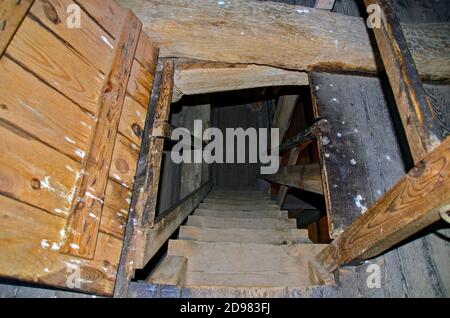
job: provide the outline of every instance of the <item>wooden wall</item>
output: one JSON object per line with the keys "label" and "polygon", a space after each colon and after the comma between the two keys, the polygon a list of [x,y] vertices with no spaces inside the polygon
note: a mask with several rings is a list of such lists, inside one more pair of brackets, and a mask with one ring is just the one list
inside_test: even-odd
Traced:
{"label": "wooden wall", "polygon": [[[135,169],[154,76],[157,53],[150,40],[141,30],[140,22],[133,15],[110,0],[99,1],[83,0],[74,1],[81,9],[81,28],[68,28],[66,21],[69,16],[67,8],[73,1],[65,0],[35,0],[0,59],[0,219],[0,276],[66,288],[74,267],[80,267],[80,290],[105,295],[113,294],[117,269],[133,186]],[[17,1],[7,0],[1,7]],[[13,7],[13,12],[20,12]]]}

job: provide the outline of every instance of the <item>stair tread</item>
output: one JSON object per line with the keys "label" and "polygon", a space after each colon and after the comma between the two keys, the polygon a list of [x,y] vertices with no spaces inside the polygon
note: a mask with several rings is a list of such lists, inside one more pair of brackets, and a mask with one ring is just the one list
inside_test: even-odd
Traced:
{"label": "stair tread", "polygon": [[276,219],[272,218],[244,218],[222,217],[199,216],[195,215],[190,215],[188,219],[187,225],[203,227],[216,228],[233,228],[256,229],[297,229],[296,220],[292,219],[280,218]]}
{"label": "stair tread", "polygon": [[188,240],[194,240],[208,242],[223,242],[246,243],[271,244],[276,244],[276,245],[293,243],[302,244],[312,244],[308,237],[308,230],[288,229],[281,230],[259,229],[249,229],[227,228],[212,228],[188,226],[181,226],[179,234],[179,239]]}
{"label": "stair tread", "polygon": [[180,285],[184,283],[184,278],[186,271],[187,259],[182,256],[166,255],[162,262],[158,266],[154,272],[150,276],[146,281],[154,284],[175,285]]}
{"label": "stair tread", "polygon": [[222,217],[226,217],[249,218],[288,218],[288,211],[257,211],[235,210],[228,210],[208,209],[204,209],[198,208],[200,209],[196,209],[193,215],[203,216]]}
{"label": "stair tread", "polygon": [[185,286],[202,285],[233,286],[238,287],[246,286],[263,287],[286,286],[303,286],[324,284],[334,281],[331,274],[325,280],[319,279],[317,273],[309,260],[323,249],[326,245],[310,244],[278,245],[267,244],[208,242],[203,242],[184,240],[171,240],[169,244],[169,255],[182,256],[188,258]]}
{"label": "stair tread", "polygon": [[251,211],[256,210],[274,210],[279,211],[281,207],[275,204],[271,205],[267,204],[268,205],[260,204],[259,205],[253,204],[230,204],[210,203],[201,203],[198,208],[206,209],[233,210],[231,209],[247,210]]}

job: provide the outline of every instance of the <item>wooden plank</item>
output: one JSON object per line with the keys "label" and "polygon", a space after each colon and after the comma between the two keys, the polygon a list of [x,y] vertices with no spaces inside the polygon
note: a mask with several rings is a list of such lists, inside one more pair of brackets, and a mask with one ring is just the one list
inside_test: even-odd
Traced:
{"label": "wooden plank", "polygon": [[365,0],[366,6],[373,5],[378,5],[383,15],[383,22],[381,26],[372,28],[379,48],[386,72],[388,76],[394,97],[396,101],[398,111],[401,117],[413,159],[416,164],[427,154],[433,150],[440,142],[443,138],[435,120],[432,108],[426,93],[424,89],[413,59],[409,51],[408,44],[403,33],[402,28],[389,2],[384,0]]}
{"label": "wooden plank", "polygon": [[27,14],[34,1],[35,0],[14,1],[16,0],[7,0],[1,4],[0,9],[0,57],[2,57],[7,47],[17,31],[20,25],[24,18]]}
{"label": "wooden plank", "polygon": [[280,168],[279,172],[273,175],[267,175],[263,177],[272,182],[273,182],[308,191],[320,194],[323,194],[321,172],[319,164],[310,164],[308,165],[295,165],[287,166]]}
{"label": "wooden plank", "polygon": [[[311,88],[313,96],[313,106],[316,118],[325,118],[329,125],[327,131],[323,131],[318,140],[322,172],[322,176],[329,223],[330,237],[335,238],[360,215],[365,212],[371,203],[369,196],[372,192],[369,179],[368,170],[372,166],[386,165],[390,168],[394,163],[402,162],[400,150],[389,106],[386,100],[381,81],[376,78],[321,73],[313,72],[311,76]],[[382,140],[374,136],[383,136]],[[370,149],[371,153],[365,154]],[[383,190],[378,188],[373,191]]]}
{"label": "wooden plank", "polygon": [[[160,174],[164,143],[164,139],[152,137],[151,140],[151,149],[149,169],[151,170],[147,181],[150,186],[149,188],[150,192],[145,203],[144,213],[142,219],[142,223],[151,227],[153,227],[156,214],[156,209],[159,186]],[[163,68],[161,76],[161,85],[158,93],[156,107],[154,103],[157,99],[153,99],[149,107],[155,107],[155,120],[169,121],[170,109],[173,87],[174,64],[173,61],[167,60],[163,62]],[[156,92],[154,91],[152,95]]]}
{"label": "wooden plank", "polygon": [[275,204],[270,205],[264,204],[248,204],[238,203],[237,202],[233,203],[225,204],[221,203],[217,204],[211,203],[201,203],[198,208],[209,209],[215,209],[224,210],[237,209],[246,211],[250,211],[261,210],[261,209],[275,211],[280,211],[280,206],[279,206]]}
{"label": "wooden plank", "polygon": [[237,210],[239,209],[231,210],[225,210],[203,209],[199,208],[195,211],[194,215],[202,216],[223,217],[231,217],[236,218],[240,217],[247,218],[288,218],[288,211],[275,211],[265,210],[253,211]]}
{"label": "wooden plank", "polygon": [[109,173],[109,177],[119,183],[124,187],[129,189],[133,189],[136,168],[140,150],[138,146],[131,142],[120,134],[117,134],[114,150],[112,157]]}
{"label": "wooden plank", "polygon": [[91,259],[94,253],[100,224],[101,213],[112,155],[122,108],[126,92],[127,83],[141,29],[140,21],[129,11],[121,23],[122,31],[117,41],[112,64],[99,100],[99,114],[97,123],[93,133],[91,145],[85,163],[84,169],[85,174],[82,179],[77,194],[80,199],[75,200],[68,224],[68,236],[62,251]]}
{"label": "wooden plank", "polygon": [[324,10],[332,10],[335,2],[335,0],[316,0],[315,3],[314,7],[317,9]]}
{"label": "wooden plank", "polygon": [[450,161],[450,138],[447,138],[438,148],[428,155],[393,188],[387,193],[371,208],[344,231],[344,233],[317,256],[317,260],[328,272],[332,272],[339,266],[351,262],[364,260],[378,255],[429,225],[440,219],[439,212],[447,212],[450,204]]}
{"label": "wooden plank", "polygon": [[66,97],[45,84],[33,75],[22,68],[5,55],[0,62],[0,91],[9,93],[1,94],[0,99],[1,110],[0,115],[1,120],[21,129],[44,143],[76,160],[81,162],[88,147],[89,138],[94,121],[92,117]]}
{"label": "wooden plank", "polygon": [[[118,261],[120,254],[120,241],[112,239],[101,233],[99,237],[98,251],[92,261],[68,255],[60,254],[60,249],[62,242],[66,220],[49,214],[41,210],[0,195],[0,214],[2,221],[0,225],[0,272],[1,276],[40,284],[69,289],[68,282],[76,283],[72,277],[76,268],[80,268],[80,286],[79,290],[108,296],[113,292]],[[102,251],[108,251],[107,255]]]}
{"label": "wooden plank", "polygon": [[156,68],[158,57],[159,51],[149,36],[142,32],[140,38],[136,51],[135,58],[138,62],[144,66],[147,71],[154,76],[156,72]]}
{"label": "wooden plank", "polygon": [[278,230],[289,229],[296,229],[296,220],[292,219],[278,218],[279,219],[269,218],[258,218],[256,222],[254,218],[240,218],[203,216],[191,215],[188,219],[187,226],[193,226],[211,228],[230,228],[253,229],[274,229]]}
{"label": "wooden plank", "polygon": [[279,131],[280,140],[280,144],[282,143],[287,132],[290,126],[293,114],[298,101],[299,97],[298,95],[287,95],[285,96],[281,96],[278,102],[278,105],[274,117],[272,125],[273,128],[277,128],[281,131]]}
{"label": "wooden plank", "polygon": [[145,124],[145,120],[147,113],[147,109],[145,108],[129,96],[127,95],[125,99],[119,124],[119,132],[126,137],[131,141],[140,147],[143,135],[143,131]]}
{"label": "wooden plank", "polygon": [[205,184],[196,191],[186,198],[179,204],[168,212],[166,216],[157,222],[153,228],[145,232],[145,239],[142,243],[145,248],[143,255],[139,256],[135,259],[136,268],[142,268],[156,253],[160,248],[171,236],[198,205],[206,194],[211,188],[212,184],[210,183]]}
{"label": "wooden plank", "polygon": [[154,76],[148,71],[136,60],[134,60],[127,89],[128,94],[135,100],[140,103],[143,107],[148,108],[152,86]]}
{"label": "wooden plank", "polygon": [[93,1],[91,0],[75,0],[75,3],[81,6],[88,14],[91,17],[105,30],[115,39],[119,37],[122,30],[119,22],[126,16],[126,10],[119,5],[116,1],[112,0]]}
{"label": "wooden plank", "polygon": [[173,98],[173,102],[180,100],[183,95],[192,95],[246,89],[260,87],[275,86],[308,85],[308,78],[306,73],[297,71],[290,71],[266,66],[243,64],[234,64],[213,62],[189,60],[187,61],[182,59],[176,62],[175,81],[175,86],[181,91]]}
{"label": "wooden plank", "polygon": [[40,208],[58,216],[67,217],[69,214],[77,182],[80,175],[80,164],[55,150],[48,147],[16,128],[0,121],[0,166],[0,173],[1,177],[0,190],[2,194]]}
{"label": "wooden plank", "polygon": [[187,240],[191,240],[207,242],[221,242],[244,243],[271,244],[279,245],[288,244],[306,244],[311,243],[308,238],[308,234],[307,230],[287,229],[282,230],[266,229],[230,229],[210,228],[187,226],[181,226],[178,239]]}
{"label": "wooden plank", "polygon": [[[114,294],[117,297],[126,297],[128,289],[128,285],[131,278],[134,274],[134,260],[138,254],[142,254],[142,245],[137,246],[137,242],[142,239],[142,232],[138,226],[141,224],[150,184],[147,180],[149,172],[151,134],[155,118],[156,108],[157,100],[161,83],[161,72],[156,72],[157,65],[155,63],[152,68],[155,72],[155,79],[153,84],[153,88],[151,96],[152,104],[149,108],[145,122],[143,137],[141,145],[141,150],[137,167],[135,182],[132,199],[129,210],[129,215],[126,228],[122,253],[117,276],[117,282]],[[151,52],[151,56],[158,55],[158,50]],[[141,40],[143,33],[141,31]],[[157,63],[157,59],[153,60]]]}
{"label": "wooden plank", "polygon": [[[214,1],[200,0],[187,4],[180,0],[118,0],[120,4],[134,10],[144,24],[144,30],[160,48],[162,57],[192,58],[203,60],[264,65],[303,71],[319,67],[331,70],[374,72],[378,69],[375,55],[373,51],[365,19],[335,14],[321,10],[270,2],[241,1],[234,1],[221,5]],[[447,62],[449,54],[449,24],[412,25],[404,25],[408,43],[412,48],[412,54],[421,75],[436,80],[450,78],[450,67]],[[208,36],[203,36],[208,29]]]}
{"label": "wooden plank", "polygon": [[150,276],[147,281],[154,284],[171,285],[184,285],[184,277],[186,269],[187,263],[186,258],[182,257],[168,255],[164,259],[161,264],[159,264],[157,269]]}
{"label": "wooden plank", "polygon": [[93,114],[97,114],[98,108],[97,104],[104,81],[104,75],[93,67],[80,58],[81,57],[61,42],[55,36],[29,17],[26,17],[16,35],[11,42],[5,54],[44,81],[49,85],[66,96],[86,110]]}
{"label": "wooden plank", "polygon": [[67,21],[72,12],[67,8],[75,3],[71,0],[49,0],[47,1],[36,1],[30,11],[34,19],[36,19],[61,38],[65,43],[79,53],[83,58],[94,66],[104,74],[108,72],[111,61],[115,43],[114,39],[91,19],[85,12],[81,11],[81,28],[68,28]]}
{"label": "wooden plank", "polygon": [[310,256],[320,252],[326,245],[312,244],[280,245],[241,243],[200,242],[185,240],[170,240],[168,255],[187,257],[188,261],[185,286],[232,286],[236,287],[243,286],[273,287],[302,286],[315,285],[335,282],[331,275],[322,280],[315,272],[315,268],[310,262]]}

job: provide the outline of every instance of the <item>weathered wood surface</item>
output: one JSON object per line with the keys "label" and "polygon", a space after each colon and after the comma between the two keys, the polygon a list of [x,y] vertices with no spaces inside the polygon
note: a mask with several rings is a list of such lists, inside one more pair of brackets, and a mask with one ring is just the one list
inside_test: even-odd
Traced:
{"label": "weathered wood surface", "polygon": [[323,194],[322,184],[322,180],[320,166],[317,164],[310,164],[308,165],[292,165],[280,168],[278,173],[271,175],[266,175],[265,178],[269,181],[288,186],[320,194]]}
{"label": "weathered wood surface", "polygon": [[[148,187],[149,192],[145,204],[145,206],[142,217],[142,224],[145,226],[153,227],[155,221],[157,201],[159,190],[159,186],[161,170],[161,164],[163,155],[164,141],[165,139],[151,136],[149,172],[147,180]],[[159,89],[153,90],[150,108],[155,107],[155,113],[154,117],[155,121],[168,121],[169,119],[170,110],[173,88],[174,65],[173,61],[168,60],[163,62],[163,69],[161,75],[161,83]],[[153,96],[156,92],[157,96]]]}
{"label": "weathered wood surface", "polygon": [[[216,1],[205,0],[186,3],[179,0],[119,0],[120,4],[133,10],[143,22],[145,31],[161,49],[161,56],[187,58],[234,63],[245,63],[272,66],[303,71],[319,67],[337,70],[377,72],[377,64],[368,33],[365,19],[339,15],[315,9],[268,2],[240,1],[226,2],[222,5]],[[433,79],[450,79],[450,66],[448,66],[450,25],[446,24],[433,24],[431,25],[404,25],[405,34],[415,62],[422,77]],[[208,29],[208,36],[204,35]]]}
{"label": "weathered wood surface", "polygon": [[[325,118],[328,122],[328,131],[323,131],[318,141],[320,146],[319,151],[322,164],[322,177],[327,208],[330,236],[335,238],[360,215],[366,211],[371,202],[368,196],[373,191],[382,193],[388,190],[380,187],[371,190],[369,178],[378,178],[377,174],[389,174],[389,168],[398,162],[402,162],[401,153],[388,103],[385,98],[380,80],[376,78],[362,77],[354,77],[324,73],[312,73],[311,78],[311,88],[313,96],[313,103],[316,118]],[[386,167],[380,172],[376,171],[380,167]]]}
{"label": "weathered wood surface", "polygon": [[4,0],[0,6],[0,58],[4,52],[20,25],[35,0],[26,0],[22,1],[10,0]]}
{"label": "weathered wood surface", "polygon": [[440,219],[440,212],[449,210],[450,204],[450,138],[447,138],[438,148],[421,160],[419,164],[402,179],[362,216],[357,219],[343,232],[341,236],[320,253],[317,258],[319,263],[329,272],[334,271],[338,266],[352,262],[357,262],[376,256]]}
{"label": "weathered wood surface", "polygon": [[67,253],[84,257],[92,258],[94,253],[100,224],[100,220],[107,180],[121,113],[129,77],[142,25],[130,10],[122,22],[122,30],[117,42],[113,60],[98,102],[99,106],[98,120],[93,131],[93,135],[83,170],[85,173],[80,184],[70,217],[68,225],[67,238],[63,250]]}
{"label": "weathered wood surface", "polygon": [[191,95],[226,91],[239,90],[259,87],[276,86],[285,86],[308,85],[308,78],[307,73],[298,71],[290,71],[278,68],[249,64],[234,64],[180,59],[177,63],[175,74],[175,87],[180,91],[174,94],[173,102],[177,102],[184,95]]}
{"label": "weathered wood surface", "polygon": [[432,108],[408,47],[403,31],[390,3],[385,0],[364,0],[366,6],[377,5],[382,12],[383,16],[381,27],[374,27],[373,30],[384,65],[392,90],[396,103],[398,111],[402,120],[412,157],[416,164],[427,154],[431,152],[440,142],[443,138],[435,119]]}
{"label": "weathered wood surface", "polygon": [[314,7],[317,9],[324,10],[332,10],[335,2],[335,0],[316,0]]}
{"label": "weathered wood surface", "polygon": [[92,260],[88,260],[60,253],[66,219],[52,215],[42,210],[1,195],[0,200],[1,207],[0,214],[3,221],[0,224],[0,271],[2,275],[33,283],[38,283],[58,287],[69,288],[68,282],[75,284],[74,278],[70,278],[78,267],[80,275],[80,286],[79,290],[106,295],[112,294],[121,246],[121,241],[103,234],[99,235],[97,250]]}

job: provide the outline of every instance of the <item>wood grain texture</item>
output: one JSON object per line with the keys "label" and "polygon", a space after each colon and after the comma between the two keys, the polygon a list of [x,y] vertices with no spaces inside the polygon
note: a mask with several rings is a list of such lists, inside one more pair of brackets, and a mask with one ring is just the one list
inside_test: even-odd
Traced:
{"label": "wood grain texture", "polygon": [[82,162],[82,154],[87,151],[90,133],[94,124],[93,118],[78,106],[63,95],[53,89],[25,70],[6,56],[0,60],[0,91],[9,93],[0,95],[0,119],[21,129],[46,144],[77,161]]}
{"label": "wood grain texture", "polygon": [[73,200],[77,182],[80,175],[80,164],[57,151],[45,145],[16,128],[0,120],[0,165],[0,192],[4,195],[40,208],[58,216],[67,217]]}
{"label": "wood grain texture", "polygon": [[72,12],[67,8],[71,5],[75,3],[71,0],[36,0],[30,11],[32,16],[62,39],[65,43],[79,53],[83,58],[94,66],[104,74],[108,72],[115,44],[115,40],[83,11],[81,11],[81,28],[69,28],[67,22]]}
{"label": "wood grain texture", "polygon": [[2,56],[11,40],[15,34],[20,25],[24,18],[27,14],[34,1],[35,0],[26,0],[22,1],[10,0],[4,0],[0,6],[0,57]]}
{"label": "wood grain texture", "polygon": [[86,110],[95,115],[97,114],[98,108],[97,104],[104,80],[104,75],[99,71],[85,61],[76,53],[65,45],[37,22],[30,17],[26,17],[18,31],[8,47],[5,54],[28,70],[32,72],[37,76],[55,89],[59,91]]}
{"label": "wood grain texture", "polygon": [[138,62],[144,66],[147,71],[154,76],[156,72],[156,67],[159,53],[159,49],[155,45],[148,35],[142,32],[140,38],[136,51],[135,58]]}
{"label": "wood grain texture", "polygon": [[125,99],[119,124],[119,132],[126,137],[131,141],[140,147],[142,141],[143,133],[144,126],[147,113],[147,109],[141,105],[129,96],[127,95]]}
{"label": "wood grain texture", "polygon": [[109,177],[119,183],[124,187],[129,189],[133,189],[136,167],[139,155],[140,148],[136,145],[120,134],[117,134],[116,140],[110,168],[109,173]]}
{"label": "wood grain texture", "polygon": [[136,17],[129,11],[121,23],[122,30],[116,44],[113,61],[99,100],[99,115],[85,163],[84,169],[85,173],[82,179],[68,224],[67,238],[63,248],[64,252],[92,259],[94,253],[100,224],[101,213],[111,160],[113,155],[114,145],[128,81],[142,25]]}
{"label": "wood grain texture", "polygon": [[60,254],[66,220],[49,214],[41,210],[1,195],[0,200],[0,216],[3,221],[0,224],[0,270],[1,276],[57,287],[69,288],[68,282],[75,283],[72,276],[75,268],[80,268],[80,286],[79,290],[107,296],[111,295],[113,291],[121,245],[119,240],[107,236],[103,234],[99,235],[97,251],[93,260],[87,260],[68,255]]}
{"label": "wood grain texture", "polygon": [[[214,1],[203,0],[187,3],[180,0],[119,0],[119,4],[134,10],[144,24],[144,30],[160,48],[162,57],[177,57],[234,63],[245,63],[272,66],[303,71],[318,67],[336,70],[377,72],[377,64],[365,22],[360,18],[337,15],[326,11],[269,2],[239,1],[226,2],[223,6]],[[404,25],[405,33],[420,74],[431,79],[445,79],[450,77],[450,67],[447,62],[449,53],[449,24],[434,24],[426,26]],[[207,29],[209,36],[204,36]]]}
{"label": "wood grain texture", "polygon": [[378,255],[406,238],[438,220],[440,211],[448,211],[450,204],[450,138],[447,138],[439,147],[426,157],[393,188],[388,192],[373,206],[344,231],[342,235],[317,256],[318,262],[329,272],[333,271],[339,266],[350,262],[364,260]]}
{"label": "wood grain texture", "polygon": [[[149,186],[149,192],[146,200],[142,218],[142,223],[146,226],[153,227],[156,214],[156,207],[159,190],[159,186],[164,143],[164,139],[161,138],[151,137],[150,154],[149,173],[147,181]],[[157,99],[152,97],[152,100],[150,106],[155,108],[155,113],[154,117],[155,121],[161,120],[168,121],[170,113],[170,107],[172,99],[174,76],[174,65],[173,61],[168,60],[163,62],[163,69],[161,75],[161,84],[158,91],[153,91],[151,95],[157,93]]]}
{"label": "wood grain texture", "polygon": [[291,71],[265,66],[242,64],[233,64],[202,61],[186,61],[182,60],[177,63],[175,74],[175,85],[179,91],[174,97],[173,102],[180,100],[183,95],[191,95],[227,91],[246,89],[259,87],[291,85],[308,85],[308,78],[306,73],[297,71]]}
{"label": "wood grain texture", "polygon": [[115,39],[119,37],[122,30],[119,22],[126,16],[126,10],[122,7],[114,0],[102,0],[98,1],[86,0],[75,0],[74,2],[79,5],[104,29]]}
{"label": "wood grain texture", "polygon": [[410,52],[401,26],[389,2],[384,0],[364,0],[366,6],[372,5],[376,5],[380,7],[383,13],[384,18],[381,27],[372,29],[374,33],[378,46],[397,106],[398,111],[400,115],[414,162],[417,163],[427,154],[433,150],[440,142],[442,138],[441,134],[435,120],[432,108]]}
{"label": "wood grain texture", "polygon": [[147,108],[150,100],[150,94],[154,77],[151,73],[144,68],[137,60],[134,60],[127,89],[127,93],[135,100],[140,103],[143,107]]}
{"label": "wood grain texture", "polygon": [[319,164],[311,164],[309,165],[292,165],[280,168],[279,172],[273,175],[268,175],[264,177],[269,181],[312,192],[320,194],[323,194],[321,172]]}

